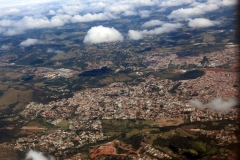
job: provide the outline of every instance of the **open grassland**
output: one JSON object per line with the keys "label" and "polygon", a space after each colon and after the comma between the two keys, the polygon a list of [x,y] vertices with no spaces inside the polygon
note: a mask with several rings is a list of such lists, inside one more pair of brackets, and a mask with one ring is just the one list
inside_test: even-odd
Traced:
{"label": "open grassland", "polygon": [[152,130],[150,125],[154,122],[151,120],[104,120],[102,121],[103,125],[103,130],[104,134],[109,135],[115,135],[113,134],[119,135],[121,132],[126,133],[127,133],[127,136],[130,136],[141,132],[142,133],[146,131],[146,132],[150,132]]}
{"label": "open grassland", "polygon": [[112,77],[107,77],[105,78],[100,80],[99,83],[103,85],[106,85],[111,83],[115,81]]}
{"label": "open grassland", "polygon": [[55,126],[59,127],[63,128],[61,129],[67,130],[69,126],[69,122],[67,120],[63,120]]}
{"label": "open grassland", "polygon": [[181,128],[177,128],[176,130],[176,134],[177,134],[184,137],[190,137],[195,138],[197,137],[193,135],[186,132]]}
{"label": "open grassland", "polygon": [[166,139],[170,137],[170,136],[174,134],[174,131],[172,130],[170,131],[161,133],[161,135],[160,133],[161,137]]}
{"label": "open grassland", "polygon": [[66,52],[58,52],[55,56],[50,59],[53,60],[62,60],[69,59],[81,56],[81,51],[79,49],[75,50],[76,49],[71,49],[70,51]]}
{"label": "open grassland", "polygon": [[[13,110],[19,109],[24,106],[31,101],[33,95],[33,91],[31,90],[21,91],[23,90],[18,90],[11,88],[10,87],[0,98],[0,109],[7,109],[8,107],[12,107]],[[11,105],[13,106],[10,106]]]}
{"label": "open grassland", "polygon": [[0,90],[4,90],[4,91],[8,89],[9,86],[5,84],[0,82]]}
{"label": "open grassland", "polygon": [[117,82],[121,82],[128,81],[132,80],[132,78],[123,74],[121,74],[117,76],[114,76],[114,80]]}
{"label": "open grassland", "polygon": [[0,68],[0,74],[1,72],[0,79],[4,78],[7,79],[5,78],[10,79],[17,79],[21,78],[24,74],[13,70],[14,69],[8,68],[4,67],[6,68]]}
{"label": "open grassland", "polygon": [[38,122],[36,121],[29,121],[31,122],[27,123],[27,126],[38,126],[39,128],[43,128],[45,127]]}
{"label": "open grassland", "polygon": [[40,82],[42,83],[36,83],[35,82],[34,87],[39,88],[37,87],[42,87],[47,86],[43,83],[45,82]]}

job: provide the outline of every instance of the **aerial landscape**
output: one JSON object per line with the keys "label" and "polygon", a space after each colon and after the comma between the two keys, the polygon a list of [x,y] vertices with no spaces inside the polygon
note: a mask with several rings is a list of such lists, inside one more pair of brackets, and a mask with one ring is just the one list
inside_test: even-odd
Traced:
{"label": "aerial landscape", "polygon": [[146,160],[169,159],[197,160],[201,159],[232,160],[238,159],[238,149],[240,137],[239,122],[239,51],[237,27],[237,0],[99,0],[67,0],[38,0],[34,1],[22,0],[0,0],[0,160],[107,160]]}

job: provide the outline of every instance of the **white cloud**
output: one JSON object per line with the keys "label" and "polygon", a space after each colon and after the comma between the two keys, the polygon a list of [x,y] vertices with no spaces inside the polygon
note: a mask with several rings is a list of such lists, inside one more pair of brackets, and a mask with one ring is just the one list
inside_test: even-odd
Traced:
{"label": "white cloud", "polygon": [[39,42],[37,39],[32,39],[28,38],[28,39],[20,43],[20,46],[28,46],[36,44]]}
{"label": "white cloud", "polygon": [[191,17],[195,17],[201,15],[205,13],[202,9],[196,8],[189,8],[183,9],[185,8],[182,8],[175,10],[171,12],[171,14],[167,16],[170,19],[185,19]]}
{"label": "white cloud", "polygon": [[152,11],[145,10],[141,10],[143,11],[139,11],[139,13],[141,17],[142,18],[146,18],[150,16],[151,12]]}
{"label": "white cloud", "polygon": [[2,17],[6,15],[11,15],[18,14],[21,10],[17,8],[9,8],[11,9],[2,10],[0,13],[0,17]]}
{"label": "white cloud", "polygon": [[57,13],[53,10],[50,10],[49,13],[51,15],[55,15]]}
{"label": "white cloud", "polygon": [[103,13],[93,14],[87,13],[89,14],[82,15],[84,16],[78,15],[73,16],[71,20],[73,23],[80,22],[87,22],[99,20],[107,20],[114,19],[118,18],[116,17],[110,13]]}
{"label": "white cloud", "polygon": [[133,4],[137,7],[150,6],[152,6],[157,4],[160,2],[157,0],[132,0]]}
{"label": "white cloud", "polygon": [[190,5],[194,7],[194,10],[196,8],[200,9],[205,12],[209,12],[219,9],[220,5],[221,7],[220,3],[212,3],[208,1],[205,3],[203,3],[195,2]]}
{"label": "white cloud", "polygon": [[180,6],[184,4],[190,4],[194,2],[196,0],[166,0],[160,3],[161,8],[162,7],[167,7],[176,6]]}
{"label": "white cloud", "polygon": [[143,30],[142,33],[144,34],[153,35],[166,33],[173,32],[180,28],[182,28],[183,25],[180,23],[172,24],[174,23],[165,23],[160,27],[156,28],[152,30]]}
{"label": "white cloud", "polygon": [[174,23],[176,24],[170,23],[163,23],[161,27],[157,27],[157,28],[151,30],[147,30],[139,31],[129,30],[128,34],[129,38],[133,40],[137,40],[141,39],[144,35],[156,35],[166,33],[173,32],[180,28],[182,28],[183,25],[180,23]]}
{"label": "white cloud", "polygon": [[49,3],[58,1],[60,0],[36,0],[32,1],[26,0],[11,0],[5,1],[7,0],[1,0],[0,2],[0,6],[1,6],[0,8],[6,8],[13,7],[13,6],[16,7],[30,5],[36,5]]}
{"label": "white cloud", "polygon": [[196,28],[202,28],[209,27],[213,26],[218,25],[222,22],[218,21],[212,21],[208,19],[202,18],[197,18],[192,20],[191,18],[188,24],[189,27]]}
{"label": "white cloud", "polygon": [[198,108],[208,108],[218,111],[226,112],[227,111],[233,107],[237,106],[238,105],[238,101],[236,99],[232,98],[230,98],[226,101],[221,98],[217,98],[204,105],[203,103],[198,100],[190,100],[189,103],[194,106]]}
{"label": "white cloud", "polygon": [[[177,9],[171,12],[170,16],[169,14],[168,17],[170,19],[179,19],[181,20],[189,18],[196,17],[200,15],[202,15],[208,12],[215,11],[222,7],[226,6],[230,6],[235,5],[237,4],[237,0],[208,0],[205,2],[193,1],[190,3],[191,0],[189,0],[190,8],[183,8]],[[170,1],[165,1],[169,3],[174,0],[168,0]],[[179,3],[184,1],[181,0],[177,2]]]}
{"label": "white cloud", "polygon": [[237,105],[238,103],[236,99],[230,98],[229,97],[228,101],[224,101],[224,100],[220,98],[216,98],[218,99],[215,99],[210,102],[206,105],[206,107],[219,111],[227,111],[231,108]]}
{"label": "white cloud", "polygon": [[1,20],[0,22],[0,26],[3,27],[9,27],[13,25],[13,21],[9,20]]}
{"label": "white cloud", "polygon": [[1,27],[0,28],[0,33],[2,33],[6,32],[6,29]]}
{"label": "white cloud", "polygon": [[38,152],[31,150],[27,153],[26,159],[39,160],[49,160],[40,152]]}
{"label": "white cloud", "polygon": [[222,3],[224,6],[228,6],[237,5],[238,4],[238,0],[223,0]]}
{"label": "white cloud", "polygon": [[157,20],[153,20],[146,22],[140,27],[146,28],[155,26],[162,25],[164,22]]}
{"label": "white cloud", "polygon": [[136,11],[126,11],[122,14],[125,16],[134,16],[138,14]]}
{"label": "white cloud", "polygon": [[26,158],[26,159],[37,160],[54,160],[56,159],[52,156],[48,156],[48,157],[43,155],[43,153],[31,150],[27,153]]}
{"label": "white cloud", "polygon": [[189,103],[195,107],[200,108],[204,107],[203,106],[202,102],[198,100],[189,100]]}
{"label": "white cloud", "polygon": [[55,50],[51,48],[50,47],[47,51],[47,53],[65,53],[63,51],[59,50]]}
{"label": "white cloud", "polygon": [[128,34],[129,38],[133,40],[139,40],[143,38],[143,35],[140,31],[130,30],[129,29]]}
{"label": "white cloud", "polygon": [[50,28],[63,26],[64,24],[68,22],[71,17],[72,16],[66,15],[57,15],[53,17],[50,20],[46,17],[39,18],[35,18],[27,16],[24,17],[20,20],[14,20],[16,21],[10,20],[0,20],[0,27],[5,28],[5,32],[2,34],[7,35],[14,35],[24,33],[25,30],[31,29],[35,29]]}
{"label": "white cloud", "polygon": [[[104,0],[100,1],[96,0],[85,0],[87,1],[71,0],[66,1],[60,0],[36,0],[32,1],[26,0],[0,0],[0,34],[7,35],[12,35],[24,33],[26,30],[33,29],[52,28],[64,26],[66,24],[70,23],[85,22],[105,20],[110,20],[118,18],[122,16],[133,16],[138,15],[142,18],[150,17],[153,11],[165,11],[167,7],[174,6],[189,5],[187,6],[192,8],[179,8],[173,11],[168,16],[169,19],[174,19],[177,21],[185,20],[189,18],[195,18],[208,12],[213,11],[225,6],[229,6],[237,4],[237,0],[208,0],[204,1],[196,0],[125,0]],[[150,10],[146,10],[146,6],[153,6]],[[155,10],[157,6],[160,9]]]}
{"label": "white cloud", "polygon": [[128,4],[123,4],[115,3],[111,5],[110,5],[105,8],[105,12],[118,13],[125,12],[126,11],[133,10],[136,8],[132,5]]}
{"label": "white cloud", "polygon": [[0,49],[3,50],[8,50],[9,48],[10,47],[6,45],[2,45]]}
{"label": "white cloud", "polygon": [[86,36],[85,37],[83,42],[86,43],[93,44],[97,43],[110,42],[123,41],[123,37],[120,32],[113,28],[105,27],[101,25],[93,27],[88,31]]}

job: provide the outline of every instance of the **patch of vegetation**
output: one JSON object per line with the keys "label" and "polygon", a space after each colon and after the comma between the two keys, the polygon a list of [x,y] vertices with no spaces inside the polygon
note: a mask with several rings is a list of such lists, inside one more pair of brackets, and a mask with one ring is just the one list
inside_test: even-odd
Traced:
{"label": "patch of vegetation", "polygon": [[65,130],[67,130],[69,126],[69,122],[67,120],[63,120],[58,124],[56,126],[60,127]]}
{"label": "patch of vegetation", "polygon": [[182,80],[195,79],[204,75],[206,73],[204,71],[198,70],[192,70],[190,71],[189,71],[185,73],[178,76],[172,78],[172,80],[176,80],[174,81],[178,80]]}
{"label": "patch of vegetation", "polygon": [[185,51],[183,52],[177,52],[176,55],[180,58],[182,58],[190,56],[197,56],[200,54],[197,52]]}
{"label": "patch of vegetation", "polygon": [[45,61],[41,59],[37,59],[33,61],[30,63],[30,65],[34,65],[43,64],[44,62]]}
{"label": "patch of vegetation", "polygon": [[231,67],[230,64],[222,64],[224,65],[219,65],[216,67],[221,68],[230,68]]}
{"label": "patch of vegetation", "polygon": [[132,144],[133,148],[135,149],[139,149],[141,145],[140,145],[143,139],[143,136],[140,134],[136,134],[138,135],[134,135],[123,141],[126,143],[131,144]]}
{"label": "patch of vegetation", "polygon": [[2,90],[0,90],[0,98],[3,94],[4,96],[4,91]]}
{"label": "patch of vegetation", "polygon": [[27,75],[23,77],[20,79],[26,82],[32,80],[34,76],[30,75]]}
{"label": "patch of vegetation", "polygon": [[173,86],[172,89],[169,90],[170,93],[176,93],[176,89],[178,89],[178,88],[181,84],[181,82],[179,82],[179,83]]}
{"label": "patch of vegetation", "polygon": [[111,69],[106,67],[102,67],[101,69],[95,69],[88,71],[82,72],[84,73],[79,74],[79,76],[96,76],[108,73],[111,73],[113,71]]}
{"label": "patch of vegetation", "polygon": [[158,146],[167,147],[169,146],[169,141],[166,139],[159,136],[158,138],[153,141],[153,146],[156,147]]}

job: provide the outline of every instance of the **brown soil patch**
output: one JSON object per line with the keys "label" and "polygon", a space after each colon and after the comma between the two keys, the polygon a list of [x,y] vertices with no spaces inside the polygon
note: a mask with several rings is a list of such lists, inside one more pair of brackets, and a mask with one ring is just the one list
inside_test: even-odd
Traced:
{"label": "brown soil patch", "polygon": [[162,119],[156,120],[156,122],[154,124],[162,126],[176,126],[180,124],[184,123],[184,122],[183,118],[164,118],[166,119]]}
{"label": "brown soil patch", "polygon": [[114,147],[112,142],[110,142],[106,144],[100,146],[95,149],[90,150],[91,154],[92,153],[90,157],[92,159],[93,159],[99,156],[104,155],[117,155],[117,152],[115,147]]}

